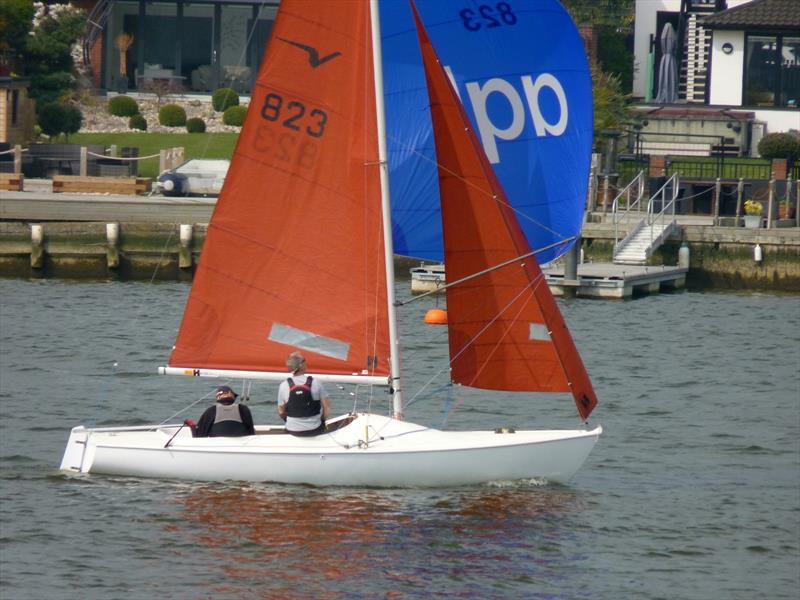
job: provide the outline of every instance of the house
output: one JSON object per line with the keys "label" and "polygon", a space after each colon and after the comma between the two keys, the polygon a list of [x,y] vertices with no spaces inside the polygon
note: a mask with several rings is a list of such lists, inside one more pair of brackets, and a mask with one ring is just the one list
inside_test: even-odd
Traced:
{"label": "house", "polygon": [[161,0],[157,3],[146,0],[75,0],[74,4],[88,11],[88,26],[84,43],[84,61],[90,68],[95,88],[116,92],[137,91],[154,91],[155,87],[178,88],[192,92],[208,93],[220,87],[231,87],[242,93],[250,93],[277,12],[278,0]]}
{"label": "house", "polygon": [[703,19],[703,27],[711,31],[709,104],[753,108],[757,120],[767,122],[769,131],[800,129],[800,0],[754,0],[753,1],[712,15]]}
{"label": "house", "polygon": [[[800,0],[637,0],[634,45],[635,62],[633,92],[639,117],[638,136],[649,143],[667,145],[665,153],[681,154],[678,146],[685,145],[701,154],[754,154],[759,138],[767,133],[800,129]],[[671,47],[669,41],[670,27],[674,32]]]}
{"label": "house", "polygon": [[28,97],[27,88],[29,83],[27,79],[8,76],[0,76],[0,144],[12,146],[18,144],[22,145],[33,139],[35,116],[35,102]]}

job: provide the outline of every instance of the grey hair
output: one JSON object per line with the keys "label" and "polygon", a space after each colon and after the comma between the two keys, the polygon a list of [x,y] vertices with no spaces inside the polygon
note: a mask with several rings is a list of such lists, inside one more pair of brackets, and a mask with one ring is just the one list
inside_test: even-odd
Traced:
{"label": "grey hair", "polygon": [[303,356],[300,352],[292,352],[288,357],[286,361],[286,365],[288,370],[293,373],[300,369],[303,364],[305,360]]}

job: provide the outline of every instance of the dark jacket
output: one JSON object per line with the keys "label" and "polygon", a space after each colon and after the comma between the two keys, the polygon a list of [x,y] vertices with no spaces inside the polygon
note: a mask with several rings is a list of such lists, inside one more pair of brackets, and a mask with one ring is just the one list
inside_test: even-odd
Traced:
{"label": "dark jacket", "polygon": [[203,414],[193,432],[193,437],[238,437],[251,435],[255,435],[254,423],[251,412],[248,407],[238,403],[239,415],[241,421],[233,420],[229,420],[217,421],[217,405],[210,406]]}

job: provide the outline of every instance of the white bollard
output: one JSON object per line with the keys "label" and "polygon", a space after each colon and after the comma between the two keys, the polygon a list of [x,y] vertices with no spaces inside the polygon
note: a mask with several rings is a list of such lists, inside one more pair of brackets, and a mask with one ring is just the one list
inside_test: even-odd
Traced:
{"label": "white bollard", "polygon": [[754,248],[754,260],[755,262],[760,264],[763,260],[763,252],[761,246],[757,243]]}

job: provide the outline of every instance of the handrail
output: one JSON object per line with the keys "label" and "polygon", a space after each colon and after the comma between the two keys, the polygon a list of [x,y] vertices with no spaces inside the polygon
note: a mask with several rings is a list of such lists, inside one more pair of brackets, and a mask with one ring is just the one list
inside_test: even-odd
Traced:
{"label": "handrail", "polygon": [[[625,217],[629,217],[631,211],[635,206],[637,214],[641,214],[641,203],[644,193],[644,171],[640,170],[636,176],[616,195],[612,203],[612,217],[614,225],[615,241],[615,248],[619,241],[619,223],[621,220],[619,213],[619,202],[624,195],[626,198],[626,207],[624,213]],[[632,204],[630,199],[634,184],[638,185],[637,186],[636,198]]]}
{"label": "handrail", "polygon": [[93,8],[87,17],[86,31],[82,46],[83,62],[85,66],[91,67],[91,51],[98,38],[101,36],[106,24],[113,5],[109,0],[100,0]]}
{"label": "handrail", "polygon": [[[679,177],[677,173],[671,176],[651,197],[648,203],[647,212],[647,223],[650,228],[650,244],[652,247],[654,240],[653,232],[656,224],[663,227],[666,223],[666,217],[667,211],[671,211],[671,223],[676,223],[676,207],[679,190]],[[659,194],[661,201],[661,209],[658,214],[654,214],[654,206]],[[666,202],[667,187],[672,184],[671,198]]]}

